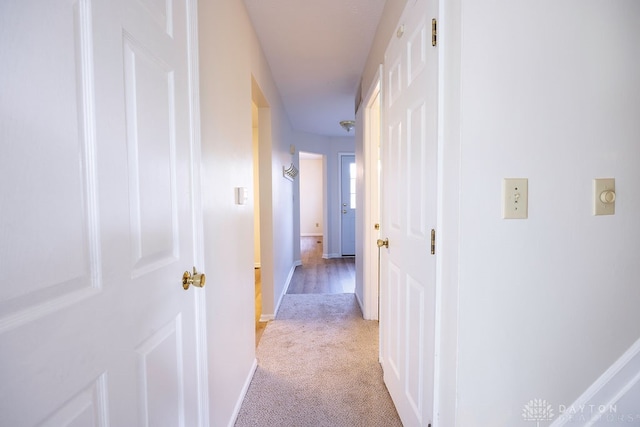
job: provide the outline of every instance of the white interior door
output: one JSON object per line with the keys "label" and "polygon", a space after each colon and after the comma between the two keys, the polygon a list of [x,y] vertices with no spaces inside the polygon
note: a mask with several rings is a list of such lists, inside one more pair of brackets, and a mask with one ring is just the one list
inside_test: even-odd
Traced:
{"label": "white interior door", "polygon": [[356,172],[355,155],[341,155],[341,203],[340,207],[341,211],[341,251],[343,256],[350,256],[355,255],[355,225],[356,193]]}
{"label": "white interior door", "polygon": [[21,0],[0,2],[1,110],[0,207],[0,385],[0,426],[65,425],[74,426],[199,425],[198,412],[195,303],[199,289],[182,290],[181,275],[194,264],[194,237],[191,174],[190,114],[187,47],[186,1],[60,0]]}
{"label": "white interior door", "polygon": [[435,0],[418,0],[408,4],[400,20],[397,33],[393,38],[385,54],[384,75],[384,129],[382,143],[382,207],[381,236],[388,239],[388,248],[381,248],[381,359],[384,371],[384,379],[405,426],[426,426],[433,422],[435,317],[435,256],[431,254],[431,231],[436,223],[437,77],[437,49],[431,46],[431,16],[437,17]]}

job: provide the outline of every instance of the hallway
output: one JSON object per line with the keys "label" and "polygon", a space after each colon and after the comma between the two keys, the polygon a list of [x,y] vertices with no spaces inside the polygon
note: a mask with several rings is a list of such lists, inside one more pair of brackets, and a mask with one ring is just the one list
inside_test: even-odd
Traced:
{"label": "hallway", "polygon": [[289,294],[330,294],[353,293],[355,289],[355,257],[349,257],[322,259],[323,247],[322,237],[316,236],[301,237],[301,253],[302,265],[296,268],[287,292]]}
{"label": "hallway", "polygon": [[236,427],[253,426],[312,426],[317,427],[386,426],[401,426],[400,420],[383,380],[382,368],[378,360],[378,322],[364,320],[354,294],[354,258],[322,259],[322,238],[304,236],[301,241],[303,265],[296,268],[288,293],[284,297],[276,319],[267,323],[256,350],[258,365],[241,407],[236,423]]}
{"label": "hallway", "polygon": [[[321,236],[306,236],[301,238],[301,253],[302,265],[297,267],[293,275],[287,294],[332,294],[353,293],[355,288],[355,258],[351,257],[328,259],[322,258],[323,249]],[[260,320],[262,311],[261,268],[255,268],[255,314],[256,336],[255,342],[257,347],[268,323]]]}

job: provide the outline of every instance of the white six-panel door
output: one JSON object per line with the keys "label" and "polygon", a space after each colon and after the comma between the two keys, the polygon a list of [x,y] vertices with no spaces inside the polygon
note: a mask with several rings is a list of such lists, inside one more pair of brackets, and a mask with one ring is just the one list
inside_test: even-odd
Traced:
{"label": "white six-panel door", "polygon": [[181,277],[194,264],[194,238],[191,172],[190,114],[187,46],[187,13],[185,0],[19,0],[0,3],[0,93],[0,201],[0,426],[64,425],[77,426],[198,425],[195,300],[200,289],[182,290]]}
{"label": "white six-panel door", "polygon": [[437,61],[437,49],[431,46],[431,16],[437,16],[434,1],[419,0],[408,3],[385,55],[383,86],[384,90],[384,102],[383,115],[384,129],[381,145],[382,168],[381,237],[389,239],[388,248],[381,248],[381,360],[384,371],[384,379],[405,426],[427,426],[433,421],[435,321],[435,255],[431,255],[431,231],[436,225]]}

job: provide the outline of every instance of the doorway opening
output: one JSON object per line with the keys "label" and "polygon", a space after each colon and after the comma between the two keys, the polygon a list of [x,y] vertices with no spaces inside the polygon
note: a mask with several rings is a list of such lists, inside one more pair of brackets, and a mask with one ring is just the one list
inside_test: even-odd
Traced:
{"label": "doorway opening", "polygon": [[328,242],[326,236],[332,232],[327,225],[330,221],[327,209],[327,157],[321,154],[299,151],[299,207],[300,265],[296,268],[287,291],[288,294],[326,294],[353,293],[355,287],[353,258],[345,258],[327,255],[330,250],[325,246]]}
{"label": "doorway opening", "polygon": [[256,347],[268,320],[274,318],[264,313],[272,313],[274,297],[273,260],[272,252],[268,249],[273,247],[272,213],[271,182],[271,153],[272,149],[271,132],[271,111],[268,103],[256,81],[252,77],[252,142],[253,176],[254,236],[255,315],[256,335]]}
{"label": "doorway opening", "polygon": [[376,242],[380,237],[380,185],[381,165],[380,154],[381,132],[381,88],[382,66],[380,66],[369,91],[364,99],[363,119],[364,207],[364,213],[359,217],[364,219],[363,231],[363,260],[362,264],[363,290],[363,314],[365,319],[374,320],[379,319],[379,302],[380,288],[379,265],[379,249]]}
{"label": "doorway opening", "polygon": [[300,225],[300,237],[307,237],[316,236],[322,238],[324,234],[325,226],[325,217],[324,213],[325,209],[324,197],[325,189],[324,180],[325,160],[323,155],[315,153],[301,151],[299,154],[299,167],[300,171],[299,182],[300,187],[299,191],[300,213],[299,217]]}

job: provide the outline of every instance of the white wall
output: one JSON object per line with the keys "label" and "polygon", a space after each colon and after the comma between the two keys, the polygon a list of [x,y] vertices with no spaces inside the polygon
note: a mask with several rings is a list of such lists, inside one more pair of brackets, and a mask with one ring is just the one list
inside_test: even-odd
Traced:
{"label": "white wall", "polygon": [[325,210],[324,215],[326,228],[324,232],[323,256],[327,258],[340,257],[340,221],[339,178],[340,171],[339,158],[339,153],[354,153],[355,144],[353,134],[343,137],[327,137],[300,132],[295,132],[296,140],[295,144],[298,151],[307,151],[324,155],[325,180],[324,184],[326,198],[324,202]]}
{"label": "white wall", "polygon": [[[640,287],[636,278],[640,275],[640,226],[636,213],[640,206],[640,66],[640,3],[633,1],[582,0],[529,2],[502,0],[489,2],[465,1],[445,3],[462,6],[458,15],[453,7],[449,23],[460,29],[459,62],[452,61],[446,76],[455,76],[459,65],[459,135],[442,144],[459,144],[459,183],[452,177],[451,188],[459,190],[459,199],[446,201],[445,211],[459,203],[458,236],[452,233],[452,256],[459,256],[457,283],[447,283],[446,264],[442,287],[458,287],[457,354],[443,354],[442,359],[457,358],[457,426],[519,426],[523,405],[533,398],[546,399],[551,405],[569,405],[640,336]],[[501,180],[506,177],[529,177],[529,219],[503,221],[500,217]],[[599,217],[592,216],[592,178],[615,176],[618,196],[615,216]],[[442,333],[456,335],[455,328]]]}
{"label": "white wall", "polygon": [[323,184],[323,160],[321,156],[320,158],[299,158],[300,172],[299,176],[300,196],[300,232],[301,236],[322,236],[324,219],[323,210],[324,189]]}
{"label": "white wall", "polygon": [[[226,426],[232,422],[255,364],[253,198],[244,206],[234,204],[234,187],[253,188],[251,104],[252,100],[252,75],[268,103],[268,114],[263,115],[270,119],[270,141],[272,149],[268,156],[273,159],[270,177],[259,185],[272,189],[273,199],[262,206],[271,226],[269,230],[262,229],[262,243],[269,236],[278,235],[278,245],[263,251],[262,263],[269,257],[272,286],[269,294],[263,287],[263,313],[273,309],[293,265],[293,203],[291,182],[282,178],[282,165],[289,161],[290,127],[268,67],[242,2],[235,0],[199,1],[200,89],[202,124],[202,175],[205,243],[205,267],[208,277],[206,289],[207,309],[207,339],[209,347],[210,422],[212,426]],[[277,206],[278,214],[273,216],[273,206]]]}
{"label": "white wall", "polygon": [[[515,1],[439,0],[440,91],[439,144],[438,294],[441,302],[438,365],[439,426],[523,426],[522,409],[530,399],[544,399],[554,406],[569,405],[640,337],[640,285],[640,223],[635,212],[640,208],[640,47],[640,3],[633,1],[578,0],[529,2]],[[525,220],[501,220],[501,180],[506,177],[529,178],[529,218]],[[592,178],[615,177],[618,196],[615,216],[592,216]],[[366,91],[385,50],[379,44],[373,47],[362,78],[362,88]],[[388,41],[396,20],[381,25],[375,40]]]}

